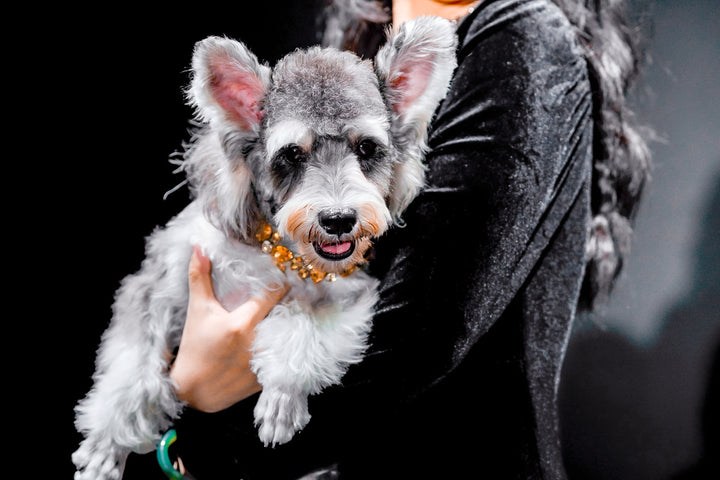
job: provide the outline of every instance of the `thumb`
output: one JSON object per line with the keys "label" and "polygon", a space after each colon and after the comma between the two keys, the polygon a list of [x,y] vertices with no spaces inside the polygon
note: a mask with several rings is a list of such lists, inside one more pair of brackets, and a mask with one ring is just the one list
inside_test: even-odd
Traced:
{"label": "thumb", "polygon": [[251,298],[231,312],[232,316],[241,323],[248,322],[253,329],[262,320],[266,317],[276,304],[278,304],[288,291],[289,287],[284,283],[279,285],[273,285],[267,288],[263,293]]}
{"label": "thumb", "polygon": [[189,301],[192,302],[198,300],[215,300],[215,297],[212,283],[211,270],[212,265],[210,259],[204,254],[199,246],[194,245],[192,255],[190,261],[188,273],[189,295]]}

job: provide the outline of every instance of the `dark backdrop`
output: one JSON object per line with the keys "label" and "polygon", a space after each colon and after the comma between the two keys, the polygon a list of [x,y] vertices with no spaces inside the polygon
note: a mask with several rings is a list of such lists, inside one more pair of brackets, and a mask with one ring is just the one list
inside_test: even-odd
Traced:
{"label": "dark backdrop", "polygon": [[[52,322],[43,315],[42,327],[48,342],[51,378],[61,380],[61,393],[52,423],[41,419],[43,431],[51,431],[52,442],[44,442],[42,462],[51,462],[59,478],[71,478],[73,470],[70,458],[80,439],[73,426],[73,407],[91,386],[95,354],[101,334],[110,320],[114,293],[123,277],[139,269],[144,253],[144,239],[155,227],[163,224],[187,205],[189,195],[186,187],[162,198],[184,178],[168,160],[182,149],[182,143],[188,140],[192,109],[186,105],[183,91],[188,84],[193,44],[211,34],[240,39],[263,61],[272,63],[293,49],[316,44],[316,20],[319,2],[282,0],[270,2],[232,2],[233,8],[209,3],[197,12],[187,8],[148,12],[145,8],[119,7],[105,9],[102,14],[81,9],[44,12],[51,25],[45,26],[37,50],[45,53],[30,63],[42,62],[43,79],[34,78],[32,92],[42,91],[41,108],[52,111],[52,122],[43,129],[49,140],[38,137],[30,141],[35,151],[40,151],[38,143],[50,147],[43,150],[43,187],[38,193],[48,198],[42,213],[42,222],[35,222],[39,234],[36,258],[42,262],[48,252],[52,258],[52,282],[58,281],[49,291],[53,303],[61,310]],[[32,296],[31,307],[47,309],[46,297]],[[42,392],[40,405],[47,406],[47,392]],[[43,112],[32,111],[45,123]],[[145,462],[154,467],[151,457]]]}
{"label": "dark backdrop", "polygon": [[[183,180],[168,160],[187,138],[191,112],[183,98],[193,44],[208,35],[224,35],[243,40],[262,59],[271,63],[292,49],[315,43],[315,20],[319,2],[234,2],[232,9],[208,4],[198,11],[162,11],[151,15],[140,8],[107,7],[102,13],[68,9],[41,12],[49,23],[44,29],[28,28],[38,45],[16,36],[7,46],[31,65],[17,70],[28,94],[19,96],[25,115],[18,129],[32,134],[22,140],[27,154],[20,164],[21,180],[39,178],[12,197],[31,213],[31,238],[6,251],[12,260],[22,259],[20,287],[40,283],[22,305],[33,313],[20,320],[35,336],[44,338],[41,371],[51,381],[25,402],[39,417],[43,429],[52,424],[52,440],[44,443],[42,462],[67,479],[73,472],[69,458],[79,439],[73,428],[73,406],[91,385],[95,348],[110,318],[110,305],[121,278],[137,269],[142,261],[145,236],[180,210],[188,201],[185,187],[163,199],[164,194]],[[562,390],[563,428],[570,479],[673,479],[696,472],[708,457],[719,458],[717,438],[717,399],[709,401],[713,360],[720,338],[718,207],[720,203],[720,121],[717,108],[720,48],[720,10],[715,0],[665,1],[637,0],[631,3],[652,60],[633,95],[642,120],[653,124],[666,141],[653,144],[657,166],[639,215],[633,254],[612,300],[595,314],[580,318],[568,354]],[[26,385],[33,375],[22,375],[18,385]]]}

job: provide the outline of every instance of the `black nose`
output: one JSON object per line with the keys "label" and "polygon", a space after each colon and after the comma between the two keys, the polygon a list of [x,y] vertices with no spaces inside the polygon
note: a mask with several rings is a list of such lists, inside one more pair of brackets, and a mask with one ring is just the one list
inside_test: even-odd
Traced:
{"label": "black nose", "polygon": [[351,209],[332,209],[320,212],[319,217],[319,223],[328,234],[335,235],[340,235],[351,232],[357,221],[357,216],[355,211]]}

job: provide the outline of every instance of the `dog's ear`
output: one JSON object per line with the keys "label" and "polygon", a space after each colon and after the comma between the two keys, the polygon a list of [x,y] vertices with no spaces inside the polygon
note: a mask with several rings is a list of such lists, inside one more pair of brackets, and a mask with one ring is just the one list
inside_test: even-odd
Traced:
{"label": "dog's ear", "polygon": [[199,119],[210,123],[219,122],[228,123],[234,127],[246,132],[256,132],[262,120],[262,101],[270,84],[271,69],[266,65],[260,64],[256,56],[245,47],[242,43],[222,37],[209,37],[196,44],[192,62],[192,80],[188,93],[190,102],[196,109],[196,114]]}
{"label": "dog's ear", "polygon": [[446,94],[456,62],[455,52],[457,41],[453,26],[449,21],[438,17],[421,17],[402,24],[397,32],[389,35],[388,39],[375,58],[376,71],[383,87],[385,97],[401,124],[396,126],[402,128],[426,126],[439,103]]}
{"label": "dog's ear", "polygon": [[401,148],[404,159],[397,166],[391,191],[390,204],[391,213],[397,219],[410,201],[414,198],[424,183],[423,154],[425,150],[428,124],[440,102],[446,95],[456,64],[456,52],[457,40],[454,28],[450,22],[438,17],[421,17],[402,24],[397,32],[389,34],[388,40],[375,57],[375,69],[386,101],[392,110],[392,134],[396,144]]}
{"label": "dog's ear", "polygon": [[258,135],[262,120],[262,104],[270,83],[271,70],[268,66],[260,64],[255,56],[242,44],[236,41],[219,37],[210,37],[196,44],[192,62],[192,80],[187,92],[189,103],[195,107],[198,119],[211,125],[218,133],[241,132],[241,135],[205,135],[197,137],[185,155],[184,168],[187,173],[192,191],[203,207],[207,219],[220,230],[241,238],[251,238],[257,213],[257,206],[251,183],[252,175],[241,151],[241,139]]}

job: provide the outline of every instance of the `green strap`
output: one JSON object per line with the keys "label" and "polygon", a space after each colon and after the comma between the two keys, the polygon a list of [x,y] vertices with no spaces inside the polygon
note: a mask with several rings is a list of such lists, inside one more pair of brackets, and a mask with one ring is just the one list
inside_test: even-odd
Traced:
{"label": "green strap", "polygon": [[168,478],[172,480],[183,480],[186,478],[179,471],[174,468],[169,457],[169,448],[177,439],[177,434],[175,430],[171,429],[166,432],[159,443],[156,453],[158,462],[161,468]]}

